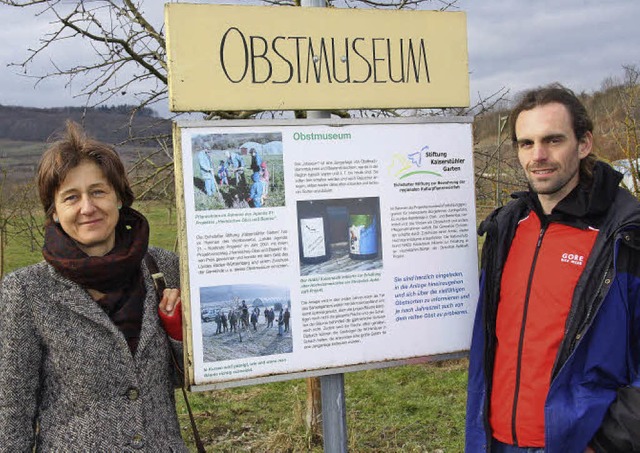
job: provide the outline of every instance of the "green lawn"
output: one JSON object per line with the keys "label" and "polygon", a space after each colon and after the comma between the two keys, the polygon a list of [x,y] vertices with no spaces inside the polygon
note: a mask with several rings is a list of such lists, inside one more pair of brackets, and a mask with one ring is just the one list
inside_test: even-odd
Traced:
{"label": "green lawn", "polygon": [[[353,452],[462,452],[464,448],[464,414],[466,398],[467,361],[463,359],[450,361],[349,373],[345,375],[345,390],[348,436],[348,451]],[[305,415],[306,385],[303,379],[202,393],[190,393],[190,399],[205,446],[211,452],[323,452],[322,443],[311,444],[305,428]],[[185,439],[194,452],[188,418],[181,394],[176,394]]]}
{"label": "green lawn", "polygon": [[[175,208],[170,209],[156,202],[135,203],[134,208],[142,212],[147,218],[150,224],[150,244],[173,251],[177,250],[176,235],[176,225]],[[42,260],[41,248],[42,244],[41,233],[35,234],[36,238],[32,239],[30,235],[18,233],[14,228],[10,228],[5,248],[5,274],[21,267],[36,263]],[[40,228],[44,218],[44,214],[37,222]],[[36,215],[40,216],[42,212],[38,211]]]}

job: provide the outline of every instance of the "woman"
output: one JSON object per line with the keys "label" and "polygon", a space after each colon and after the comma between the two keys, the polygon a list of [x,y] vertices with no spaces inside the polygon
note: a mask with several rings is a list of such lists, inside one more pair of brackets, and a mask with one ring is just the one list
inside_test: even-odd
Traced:
{"label": "woman", "polygon": [[[170,356],[170,347],[182,358],[182,335],[177,256],[161,249],[148,249],[148,223],[142,215],[130,207],[134,199],[123,165],[115,151],[106,145],[88,138],[77,124],[68,121],[66,136],[45,150],[39,165],[37,177],[39,195],[46,214],[43,262],[19,270],[5,277],[0,290],[0,451],[107,451],[187,451],[181,437],[174,403],[174,386],[176,375]],[[153,256],[170,289],[165,290],[160,305],[144,257],[148,252]]]}

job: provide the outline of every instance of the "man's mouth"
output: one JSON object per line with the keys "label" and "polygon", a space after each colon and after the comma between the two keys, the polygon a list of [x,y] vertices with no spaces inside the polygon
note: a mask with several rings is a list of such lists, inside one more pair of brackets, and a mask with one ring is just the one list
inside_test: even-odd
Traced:
{"label": "man's mouth", "polygon": [[544,169],[532,169],[529,171],[535,175],[542,176],[543,176],[551,174],[556,170],[553,168],[546,168]]}

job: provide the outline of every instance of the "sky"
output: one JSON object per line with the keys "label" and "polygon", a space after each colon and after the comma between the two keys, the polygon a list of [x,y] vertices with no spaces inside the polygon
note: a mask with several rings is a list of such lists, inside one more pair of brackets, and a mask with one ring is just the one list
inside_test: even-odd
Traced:
{"label": "sky", "polygon": [[[507,97],[513,97],[523,90],[558,81],[578,92],[592,92],[598,90],[607,77],[623,77],[623,65],[640,65],[640,0],[457,0],[458,11],[466,11],[470,80],[470,94],[472,104],[497,92],[508,90]],[[20,62],[28,56],[28,49],[38,46],[38,40],[49,30],[48,18],[43,15],[37,17],[33,14],[42,8],[16,8],[0,5],[0,104],[36,107],[59,107],[71,105],[83,105],[83,100],[76,97],[81,82],[62,79],[50,79],[35,86],[35,79],[20,74],[20,68],[6,67],[10,63]],[[29,68],[30,74],[45,73],[51,68],[51,62],[81,61],[89,50],[70,43],[39,59]],[[153,23],[161,26],[164,4],[159,0],[144,0],[143,7]],[[213,0],[217,3],[250,3],[249,1]],[[123,97],[109,102],[113,104],[133,102]]]}

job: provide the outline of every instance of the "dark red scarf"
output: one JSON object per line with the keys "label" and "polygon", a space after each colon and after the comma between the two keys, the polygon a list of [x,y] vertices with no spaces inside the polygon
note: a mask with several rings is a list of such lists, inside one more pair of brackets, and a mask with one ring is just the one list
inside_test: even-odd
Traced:
{"label": "dark red scarf", "polygon": [[124,335],[131,351],[134,355],[138,342],[142,323],[143,303],[146,294],[141,269],[141,263],[148,249],[149,227],[147,220],[142,214],[131,208],[123,207],[120,211],[119,221],[116,226],[115,247],[104,256],[89,256],[80,249],[75,241],[65,233],[59,224],[51,222],[45,227],[45,240],[43,250],[44,259],[62,275],[70,280],[87,289],[93,289],[106,294],[97,303],[108,315],[112,321]]}

